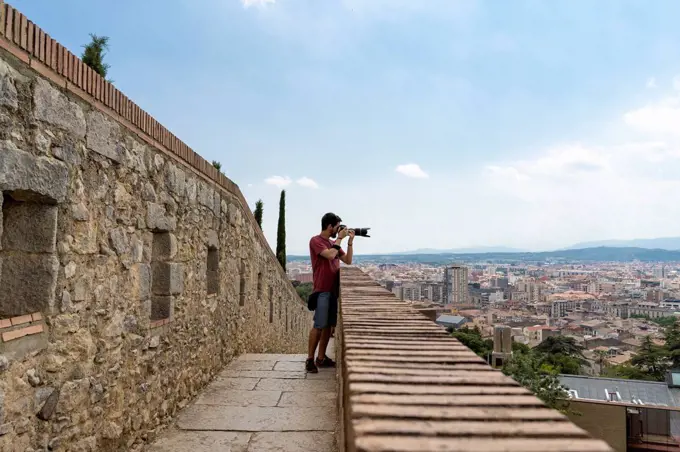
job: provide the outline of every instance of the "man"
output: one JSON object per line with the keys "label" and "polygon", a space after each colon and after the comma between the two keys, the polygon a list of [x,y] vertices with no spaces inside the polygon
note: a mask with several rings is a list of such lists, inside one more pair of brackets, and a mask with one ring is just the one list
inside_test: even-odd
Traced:
{"label": "man", "polygon": [[[326,213],[321,220],[321,234],[312,237],[309,243],[313,274],[313,295],[318,296],[314,317],[314,324],[309,335],[309,342],[308,357],[306,361],[306,371],[312,373],[318,373],[318,367],[335,367],[336,363],[326,355],[326,350],[331,334],[331,330],[335,327],[337,320],[337,301],[339,293],[339,277],[340,261],[349,265],[352,261],[354,232],[346,228],[340,229],[342,218],[332,213]],[[341,247],[342,240],[349,236],[346,253]],[[318,345],[318,356],[315,361],[314,355]],[[336,240],[330,239],[337,236]]]}

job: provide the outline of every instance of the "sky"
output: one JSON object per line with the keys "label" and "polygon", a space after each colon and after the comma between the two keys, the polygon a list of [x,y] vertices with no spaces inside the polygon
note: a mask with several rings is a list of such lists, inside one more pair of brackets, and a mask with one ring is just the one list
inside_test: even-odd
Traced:
{"label": "sky", "polygon": [[79,56],[91,33],[110,36],[110,49],[105,58],[116,86],[207,160],[219,160],[226,175],[239,185],[252,209],[259,198],[264,202],[263,230],[271,246],[275,247],[279,195],[285,188],[287,254],[308,254],[309,238],[320,231],[320,216],[332,210],[350,227],[371,227],[371,237],[355,239],[356,254],[395,252],[423,248],[501,246],[545,251],[589,240],[680,236],[680,26],[680,2],[673,0],[549,0],[323,0],[118,0],[114,9],[109,2],[12,0],[13,5]]}

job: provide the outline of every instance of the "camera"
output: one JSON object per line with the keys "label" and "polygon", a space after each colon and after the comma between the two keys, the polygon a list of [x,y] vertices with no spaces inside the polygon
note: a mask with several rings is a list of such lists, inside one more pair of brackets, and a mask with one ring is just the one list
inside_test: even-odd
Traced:
{"label": "camera", "polygon": [[[372,228],[349,228],[350,230],[354,230],[356,236],[366,237],[370,237],[368,234],[368,230]],[[342,230],[347,228],[347,226],[345,225],[340,225],[338,230]]]}

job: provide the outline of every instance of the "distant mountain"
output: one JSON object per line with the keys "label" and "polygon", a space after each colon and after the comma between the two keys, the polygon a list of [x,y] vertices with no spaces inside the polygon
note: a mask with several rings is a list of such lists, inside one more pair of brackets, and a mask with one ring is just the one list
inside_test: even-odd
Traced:
{"label": "distant mountain", "polygon": [[527,251],[525,250],[499,246],[495,247],[491,246],[481,246],[479,247],[462,248],[452,249],[445,249],[425,248],[408,251],[389,253],[391,255],[403,255],[426,254],[467,254],[490,253],[522,253]]}
{"label": "distant mountain", "polygon": [[[628,247],[593,247],[594,248],[560,250],[543,252],[495,252],[473,253],[443,253],[397,254],[355,254],[353,260],[357,262],[394,263],[404,263],[413,262],[438,265],[454,262],[482,262],[505,263],[534,262],[538,263],[553,262],[572,263],[585,262],[628,262],[636,260],[646,262],[680,262],[680,250],[671,250]],[[309,260],[309,256],[288,256],[289,261]]]}
{"label": "distant mountain", "polygon": [[649,249],[680,250],[680,237],[668,237],[666,238],[636,239],[626,240],[608,240],[584,242],[578,243],[566,248],[568,250],[601,247],[629,247]]}

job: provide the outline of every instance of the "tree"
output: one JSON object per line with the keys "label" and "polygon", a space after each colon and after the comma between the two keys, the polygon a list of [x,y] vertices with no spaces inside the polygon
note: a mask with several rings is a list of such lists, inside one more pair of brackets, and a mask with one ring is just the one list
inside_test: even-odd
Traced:
{"label": "tree", "polygon": [[301,299],[305,302],[307,302],[307,299],[312,292],[313,290],[313,284],[311,283],[300,283],[300,284],[296,286],[296,290]]}
{"label": "tree", "polygon": [[627,364],[618,365],[607,367],[601,375],[610,378],[615,378],[650,381],[656,381],[655,378],[637,367]]}
{"label": "tree", "polygon": [[263,203],[261,199],[256,202],[256,205],[254,213],[254,214],[256,221],[261,230],[262,228],[262,223],[263,207]]}
{"label": "tree", "polygon": [[584,347],[576,343],[574,337],[560,336],[550,336],[533,349],[533,352],[542,364],[546,364],[555,369],[558,373],[571,374],[576,375],[581,374],[581,366],[589,364],[583,355]]}
{"label": "tree", "polygon": [[680,367],[680,327],[677,322],[674,321],[672,324],[668,325],[664,333],[665,337],[665,348],[667,352],[669,358],[671,362],[671,367],[676,368]]}
{"label": "tree", "polygon": [[493,350],[493,339],[488,339],[484,340],[478,327],[471,328],[464,327],[451,333],[451,336],[460,341],[461,343],[469,348],[479,356],[488,361],[488,356]]}
{"label": "tree", "polygon": [[656,381],[664,381],[666,372],[668,368],[668,364],[667,359],[668,353],[666,349],[657,345],[652,342],[651,336],[647,335],[643,340],[638,353],[630,360],[633,366],[646,373]]}
{"label": "tree", "polygon": [[605,371],[606,363],[607,363],[606,359],[608,355],[607,351],[603,350],[597,350],[595,354],[596,356],[596,361],[598,364],[600,368],[600,375],[604,375]]}
{"label": "tree", "polygon": [[575,339],[573,337],[563,336],[549,336],[534,348],[536,352],[547,354],[560,354],[573,357],[583,358],[583,353],[584,347],[576,343]]}
{"label": "tree", "polygon": [[286,270],[286,248],[285,243],[286,243],[285,220],[285,190],[281,190],[279,209],[279,214],[277,232],[277,237],[276,256],[284,271]]}
{"label": "tree", "polygon": [[568,393],[565,387],[559,382],[558,373],[555,369],[543,363],[536,357],[534,353],[519,353],[514,355],[504,365],[502,369],[503,373],[511,377],[518,383],[531,391],[549,407],[565,412],[568,410]]}
{"label": "tree", "polygon": [[211,165],[219,171],[221,171],[221,163],[219,161],[213,160]]}
{"label": "tree", "polygon": [[[98,36],[94,34],[90,34],[91,39],[90,43],[84,46],[84,51],[81,57],[82,61],[105,79],[106,79],[110,65],[103,62],[105,52],[108,48],[109,37],[105,36]],[[106,80],[112,83],[112,80]]]}

